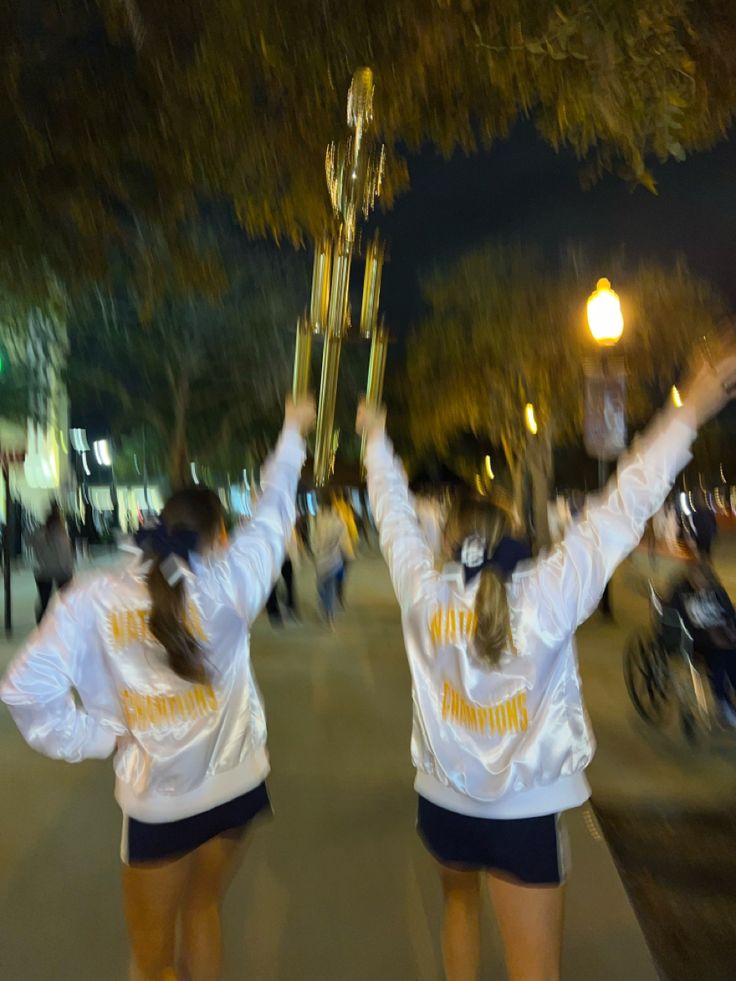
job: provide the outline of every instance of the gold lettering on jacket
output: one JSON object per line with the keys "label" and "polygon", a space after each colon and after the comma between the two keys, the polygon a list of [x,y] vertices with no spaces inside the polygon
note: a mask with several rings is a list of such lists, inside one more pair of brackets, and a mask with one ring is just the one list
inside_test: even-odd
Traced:
{"label": "gold lettering on jacket", "polygon": [[[112,610],[108,616],[113,643],[116,648],[124,648],[135,643],[156,642],[149,625],[150,609],[136,609]],[[205,642],[209,639],[203,629],[197,608],[191,602],[187,607],[185,622],[188,629],[195,638],[201,641]]]}
{"label": "gold lettering on jacket", "polygon": [[446,645],[470,640],[474,637],[477,630],[478,618],[472,610],[438,607],[433,612],[430,621],[430,632],[432,640],[435,645]]}
{"label": "gold lettering on jacket", "polygon": [[119,693],[127,725],[132,731],[162,726],[171,726],[181,722],[200,718],[217,711],[219,704],[213,686],[197,684],[182,694],[164,695],[150,695],[124,689]]}
{"label": "gold lettering on jacket", "polygon": [[526,731],[528,727],[528,716],[526,691],[521,692],[509,699],[487,706],[482,706],[468,702],[457,689],[445,679],[442,697],[442,718],[476,733],[502,736],[508,733],[517,733]]}

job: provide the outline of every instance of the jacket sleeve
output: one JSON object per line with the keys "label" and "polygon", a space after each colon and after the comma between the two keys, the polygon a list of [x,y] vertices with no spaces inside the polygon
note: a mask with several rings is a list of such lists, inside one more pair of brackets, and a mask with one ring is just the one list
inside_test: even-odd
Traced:
{"label": "jacket sleeve", "polygon": [[420,526],[410,500],[406,476],[401,464],[394,454],[392,445],[384,434],[375,434],[368,442],[365,460],[370,503],[379,533],[381,549],[386,559],[396,595],[403,610],[408,609],[420,599],[429,585],[437,580],[434,555]]}
{"label": "jacket sleeve", "polygon": [[534,598],[541,631],[557,640],[570,634],[596,610],[606,585],[618,565],[639,543],[648,520],[663,504],[678,473],[691,458],[690,447],[697,432],[672,409],[663,412],[620,460],[615,474],[600,494],[591,499],[581,520],[571,525],[561,543],[537,563],[530,574],[535,585]]}
{"label": "jacket sleeve", "polygon": [[28,744],[43,755],[69,762],[78,762],[90,758],[107,758],[115,749],[116,733],[125,730],[94,710],[85,708],[85,695],[98,693],[109,696],[111,681],[104,664],[93,605],[88,599],[87,590],[80,587],[65,591],[49,609],[40,626],[31,636],[18,656],[14,659],[0,685],[0,698],[7,706],[19,730]]}
{"label": "jacket sleeve", "polygon": [[221,570],[223,588],[232,596],[239,613],[249,623],[253,622],[263,608],[283,565],[288,540],[293,533],[296,516],[296,491],[305,456],[305,442],[296,429],[284,427],[274,452],[262,471],[262,493],[249,524],[237,534],[228,549]]}

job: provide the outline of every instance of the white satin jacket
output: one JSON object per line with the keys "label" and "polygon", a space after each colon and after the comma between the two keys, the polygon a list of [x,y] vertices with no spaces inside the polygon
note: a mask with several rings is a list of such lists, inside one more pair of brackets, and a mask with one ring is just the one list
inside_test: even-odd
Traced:
{"label": "white satin jacket", "polygon": [[249,644],[250,626],[260,612],[281,569],[287,540],[293,531],[297,483],[305,455],[304,442],[297,430],[286,427],[262,475],[263,492],[252,520],[224,549],[204,558],[192,554],[186,580],[188,625],[205,650],[210,682],[200,686],[181,679],[168,667],[164,650],[151,635],[148,625],[150,602],[145,580],[146,564],[141,557],[108,572],[92,574],[63,593],[11,665],[0,687],[0,694],[27,742],[43,754],[73,762],[95,757],[106,758],[115,751],[116,796],[125,814],[152,823],[179,820],[228,801],[258,785],[269,771],[264,706],[251,666]]}
{"label": "white satin jacket", "polygon": [[594,753],[594,739],[582,699],[574,639],[575,629],[593,613],[615,568],[640,540],[647,520],[663,503],[679,470],[688,462],[695,431],[672,411],[664,413],[619,461],[618,472],[601,494],[591,500],[583,517],[569,528],[562,542],[548,553],[516,570],[506,586],[515,651],[507,651],[496,669],[485,664],[474,653],[476,578],[465,587],[462,566],[452,564],[436,572],[433,554],[419,526],[409,498],[405,473],[385,436],[373,435],[366,456],[369,495],[382,547],[401,608],[404,638],[412,677],[413,699],[412,759],[417,770],[415,787],[424,798],[456,812],[482,817],[519,818],[555,813],[583,803],[590,794],[584,772]]}

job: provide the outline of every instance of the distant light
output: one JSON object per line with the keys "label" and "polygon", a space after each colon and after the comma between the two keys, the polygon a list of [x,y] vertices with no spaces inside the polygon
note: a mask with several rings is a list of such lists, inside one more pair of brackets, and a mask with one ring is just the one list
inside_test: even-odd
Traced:
{"label": "distant light", "polygon": [[101,466],[112,467],[112,459],[108,440],[104,439],[93,443],[94,454],[97,461]]}
{"label": "distant light", "polygon": [[534,407],[532,403],[527,403],[525,409],[525,422],[527,430],[533,435],[537,435],[538,429],[537,421],[536,420]]}
{"label": "distant light", "polygon": [[681,492],[680,497],[680,504],[682,512],[688,516],[692,513],[689,504],[689,496],[687,492]]}
{"label": "distant light", "polygon": [[89,452],[89,445],[87,441],[86,429],[75,428],[70,430],[70,438],[73,449],[78,452]]}
{"label": "distant light", "polygon": [[243,483],[246,489],[246,490],[250,490],[251,485],[247,474],[247,470],[245,467],[242,472],[243,476]]}
{"label": "distant light", "polygon": [[81,451],[81,455],[83,466],[86,476],[91,476],[91,471],[88,464],[87,459],[87,451]]}
{"label": "distant light", "polygon": [[485,490],[483,486],[480,474],[476,474],[475,481],[476,488],[483,497],[485,494]]}
{"label": "distant light", "polygon": [[724,473],[723,467],[723,463],[719,464],[720,475],[722,483],[727,483]]}
{"label": "distant light", "polygon": [[137,455],[135,452],[133,455],[134,465],[137,474],[141,476],[141,471],[139,465]]}
{"label": "distant light", "polygon": [[311,492],[307,494],[306,502],[309,513],[313,516],[317,516],[317,496],[315,492]]}
{"label": "distant light", "polygon": [[681,396],[679,391],[677,387],[673,386],[671,391],[671,395],[672,401],[675,407],[679,409],[683,404]]}
{"label": "distant light", "polygon": [[611,288],[610,280],[602,278],[597,281],[596,289],[590,296],[587,302],[587,316],[589,328],[593,337],[599,345],[611,346],[617,343],[622,336],[624,323],[618,296]]}
{"label": "distant light", "polygon": [[495,478],[491,463],[491,459],[489,455],[486,455],[485,460],[485,468],[489,479],[492,480]]}
{"label": "distant light", "polygon": [[195,485],[199,485],[200,482],[197,473],[196,466],[196,462],[192,461],[190,464],[190,470],[192,479]]}

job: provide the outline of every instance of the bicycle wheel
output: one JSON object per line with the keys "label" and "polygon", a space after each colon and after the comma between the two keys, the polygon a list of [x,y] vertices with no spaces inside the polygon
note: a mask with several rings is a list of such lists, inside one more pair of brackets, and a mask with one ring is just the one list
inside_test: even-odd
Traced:
{"label": "bicycle wheel", "polygon": [[624,678],[629,695],[636,710],[641,717],[650,724],[659,726],[664,723],[669,713],[670,675],[666,652],[660,646],[649,630],[643,628],[637,631],[628,638],[624,654]]}

